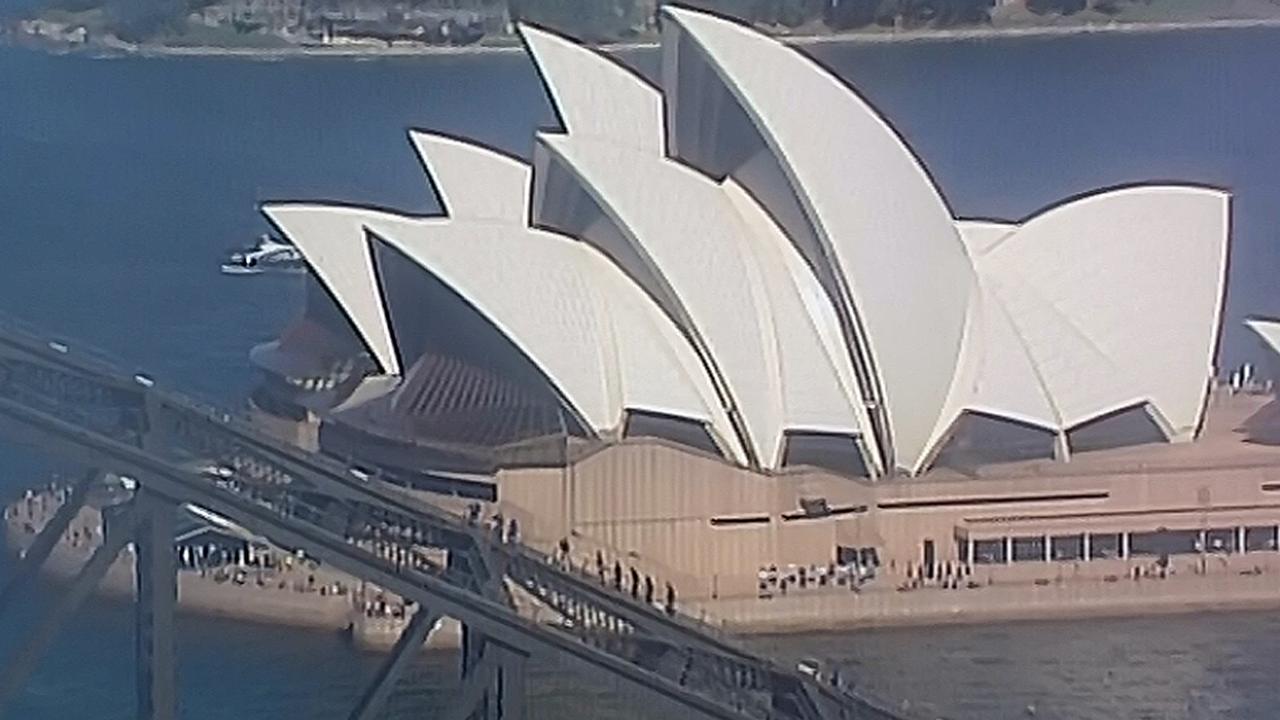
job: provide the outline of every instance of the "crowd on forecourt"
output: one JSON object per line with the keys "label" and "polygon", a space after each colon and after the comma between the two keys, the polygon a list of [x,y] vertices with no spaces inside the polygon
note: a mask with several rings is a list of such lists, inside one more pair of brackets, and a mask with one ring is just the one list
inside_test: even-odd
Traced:
{"label": "crowd on forecourt", "polygon": [[[179,571],[193,573],[219,584],[229,582],[235,585],[315,594],[322,597],[350,597],[353,605],[367,617],[403,618],[411,614],[414,604],[364,582],[354,582],[348,576],[324,571],[318,562],[299,551],[292,553],[247,542],[232,548],[212,542],[197,544],[180,543],[176,549],[176,563]],[[35,536],[71,496],[71,488],[55,482],[37,490],[27,490],[20,500],[5,507],[3,518],[25,536]],[[102,537],[101,513],[81,513],[69,524],[60,541],[63,546],[83,555],[100,544]],[[397,545],[377,540],[361,540],[354,542],[365,549],[400,565],[412,565],[425,572],[429,567],[426,559]]]}
{"label": "crowd on forecourt", "polygon": [[[630,595],[633,601],[641,601],[672,616],[676,611],[676,591],[670,580],[664,583],[661,600],[657,595],[657,584],[652,576],[641,572],[634,566],[624,566],[620,559],[612,558],[607,559],[603,550],[597,549],[594,558],[594,576],[591,571],[590,560],[584,559],[575,565],[572,557],[570,540],[566,536],[559,540],[552,556],[547,560],[564,571],[577,572],[596,579],[603,588],[611,588],[616,592]],[[506,519],[500,512],[491,515],[484,525],[497,543],[518,544],[521,538],[518,521],[514,518]],[[467,520],[471,526],[480,526],[483,512],[482,507],[478,502],[468,505]],[[612,566],[607,560],[612,559]]]}

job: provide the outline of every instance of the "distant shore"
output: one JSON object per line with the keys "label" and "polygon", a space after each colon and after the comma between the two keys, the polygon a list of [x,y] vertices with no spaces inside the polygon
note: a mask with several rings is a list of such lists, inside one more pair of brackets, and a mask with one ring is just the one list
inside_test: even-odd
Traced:
{"label": "distant shore", "polygon": [[[1280,28],[1280,17],[1195,20],[1141,21],[1014,26],[990,26],[943,29],[895,30],[868,30],[821,34],[777,36],[782,40],[795,46],[814,46],[832,44],[865,44],[976,41],[1106,34],[1146,34],[1185,31],[1267,28]],[[43,49],[54,52],[84,54],[100,57],[224,57],[266,60],[279,60],[295,58],[389,58],[521,54],[525,51],[521,44],[513,42],[509,44],[480,44],[464,46],[424,45],[385,46],[369,44],[330,46],[240,47],[208,46],[141,45],[121,47],[84,46],[50,46]],[[608,43],[594,46],[608,52],[621,52],[656,49],[660,44],[654,40]]]}

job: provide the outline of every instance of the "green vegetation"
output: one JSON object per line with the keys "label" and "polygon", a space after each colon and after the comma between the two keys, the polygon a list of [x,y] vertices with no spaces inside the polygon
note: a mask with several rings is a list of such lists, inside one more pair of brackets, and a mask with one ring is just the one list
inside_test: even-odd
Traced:
{"label": "green vegetation", "polygon": [[[884,26],[945,26],[986,23],[994,0],[679,0],[680,4],[704,9],[745,20],[757,25],[787,31],[829,32],[866,27],[874,24]],[[652,14],[663,1],[643,3],[637,0],[510,0],[512,16],[566,31],[588,40],[620,37],[652,25]]]}
{"label": "green vegetation", "polygon": [[110,32],[122,40],[133,43],[142,42],[161,34],[177,32],[185,25],[185,18],[191,8],[209,4],[198,0],[50,0],[47,7],[54,16],[42,15],[45,19],[54,20],[58,16],[89,14],[94,21],[90,29]]}
{"label": "green vegetation", "polygon": [[1265,18],[1280,16],[1280,0],[998,0],[907,0],[45,0],[37,19],[52,26],[18,31],[48,42],[154,44],[217,47],[265,47],[349,43],[428,45],[502,44],[515,42],[510,33],[514,21],[527,21],[596,43],[655,38],[661,6],[670,1],[738,18],[774,32],[817,35],[843,31],[991,26],[1014,27],[1120,22],[1167,22]]}

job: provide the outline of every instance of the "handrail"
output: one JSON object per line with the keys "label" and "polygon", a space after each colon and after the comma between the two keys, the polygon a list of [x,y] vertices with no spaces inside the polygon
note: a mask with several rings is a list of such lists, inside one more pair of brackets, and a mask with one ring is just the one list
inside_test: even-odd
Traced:
{"label": "handrail", "polygon": [[[189,423],[198,420],[201,429],[230,445],[243,447],[287,475],[339,493],[330,497],[352,499],[469,539],[484,554],[511,561],[534,563],[560,587],[589,600],[617,618],[735,662],[750,664],[763,673],[786,680],[803,690],[800,697],[816,694],[839,707],[855,706],[860,713],[872,708],[886,717],[894,717],[865,699],[836,691],[793,669],[780,668],[773,660],[754,655],[695,618],[667,613],[600,588],[596,583],[556,567],[545,554],[522,545],[501,542],[460,517],[384,482],[357,479],[347,466],[331,457],[306,451],[260,432],[244,416],[227,412],[213,405],[129,373],[103,355],[78,344],[73,348],[64,341],[51,340],[0,314],[0,346],[7,345],[58,368],[68,369],[73,376],[136,393],[147,412],[147,426],[153,426],[167,418]],[[76,432],[86,444],[86,436],[97,433],[30,407],[15,399],[0,398],[0,402],[12,415],[47,416],[39,420],[66,433]],[[149,463],[165,463],[143,449],[125,445],[129,453],[142,453]],[[121,444],[117,440],[103,436],[92,442]],[[450,585],[454,591],[474,595],[471,590]]]}

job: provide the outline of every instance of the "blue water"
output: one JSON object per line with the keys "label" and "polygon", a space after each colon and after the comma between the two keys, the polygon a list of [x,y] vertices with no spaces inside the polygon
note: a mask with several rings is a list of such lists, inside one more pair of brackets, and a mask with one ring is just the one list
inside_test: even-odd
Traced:
{"label": "blue water", "polygon": [[[553,122],[532,67],[519,55],[369,61],[319,60],[260,62],[227,59],[99,60],[0,50],[0,309],[106,348],[143,369],[228,404],[239,402],[252,381],[246,350],[276,333],[301,302],[296,279],[225,277],[215,271],[221,253],[264,229],[254,206],[271,199],[336,199],[424,213],[434,203],[403,131],[412,125],[459,135],[527,155],[533,128]],[[1280,31],[1256,30],[1166,35],[820,48],[819,57],[853,82],[897,124],[932,171],[957,215],[1014,218],[1091,188],[1155,179],[1178,179],[1229,187],[1235,192],[1234,242],[1223,356],[1226,365],[1265,357],[1237,321],[1247,313],[1280,314],[1280,141],[1275,132],[1280,111]],[[1140,621],[1017,625],[1012,627],[885,631],[781,642],[779,653],[843,658],[859,663],[866,683],[950,718],[1025,717],[1029,705],[1048,718],[1268,718],[1280,715],[1280,692],[1274,684],[1280,616],[1239,614]],[[340,716],[376,659],[354,653],[339,637],[187,619],[180,635],[186,719]],[[95,605],[64,635],[22,702],[22,719],[127,718],[131,712],[128,611]],[[614,694],[588,694],[587,686],[551,667],[538,673],[541,717],[607,717],[637,703]],[[453,658],[435,655],[418,664],[419,686],[397,698],[399,713],[418,716],[448,699]],[[0,495],[13,495],[52,464],[7,446]],[[0,647],[13,641],[25,618],[0,621]],[[628,57],[652,72],[656,56],[643,53]]]}

